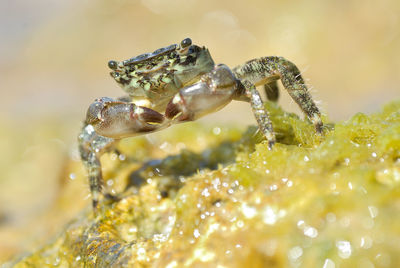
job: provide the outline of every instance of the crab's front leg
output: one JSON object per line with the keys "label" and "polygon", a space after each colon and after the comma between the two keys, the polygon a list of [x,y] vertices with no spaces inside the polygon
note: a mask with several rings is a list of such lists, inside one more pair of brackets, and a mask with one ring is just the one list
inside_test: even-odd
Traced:
{"label": "crab's front leg", "polygon": [[112,146],[117,139],[138,135],[155,131],[168,126],[168,122],[163,115],[149,108],[138,106],[132,103],[106,98],[101,98],[92,103],[88,109],[84,127],[78,138],[80,154],[88,174],[93,203],[93,207],[96,212],[99,200],[102,195],[103,182],[101,168],[100,157],[106,150]]}
{"label": "crab's front leg", "polygon": [[225,65],[221,64],[216,66],[212,71],[202,76],[199,82],[195,84],[182,88],[172,99],[168,104],[166,109],[165,116],[175,122],[193,121],[205,115],[216,111],[222,108],[230,102],[238,92],[238,85],[239,83],[229,68]]}
{"label": "crab's front leg", "polygon": [[114,139],[105,137],[97,134],[95,131],[93,126],[89,124],[90,125],[85,125],[78,137],[80,156],[83,162],[85,168],[87,172],[92,199],[93,209],[97,212],[98,204],[99,200],[102,194],[103,186],[102,170],[101,169],[100,156],[111,146],[112,146],[115,140]]}

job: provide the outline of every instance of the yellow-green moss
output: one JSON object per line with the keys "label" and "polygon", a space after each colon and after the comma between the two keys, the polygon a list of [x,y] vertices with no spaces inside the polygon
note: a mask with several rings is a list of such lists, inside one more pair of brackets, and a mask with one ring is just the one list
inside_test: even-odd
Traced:
{"label": "yellow-green moss", "polygon": [[400,102],[395,102],[384,107],[383,111],[372,115],[357,114],[347,121],[327,126],[324,138],[315,135],[312,126],[292,114],[284,113],[276,104],[267,104],[276,130],[278,142],[271,152],[253,127],[240,137],[238,130],[210,129],[196,125],[182,125],[164,134],[163,139],[176,155],[156,161],[149,160],[161,157],[160,148],[141,138],[125,140],[119,146],[123,161],[114,153],[103,158],[106,180],[113,178],[121,191],[127,185],[131,186],[120,195],[121,200],[104,205],[100,216],[94,219],[89,209],[65,228],[64,232],[51,243],[19,261],[15,267],[49,266],[68,267],[103,267],[127,265],[131,267],[151,266],[158,267],[217,267],[285,267],[289,266],[322,267],[395,267],[400,263]]}

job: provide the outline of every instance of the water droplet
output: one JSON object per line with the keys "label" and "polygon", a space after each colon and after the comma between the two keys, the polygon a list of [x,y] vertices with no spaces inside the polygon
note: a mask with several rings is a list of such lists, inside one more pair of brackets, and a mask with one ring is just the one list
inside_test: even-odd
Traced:
{"label": "water droplet", "polygon": [[174,268],[178,266],[177,260],[176,262],[175,260],[171,262],[167,265],[166,264],[166,268]]}
{"label": "water droplet", "polygon": [[379,253],[375,256],[375,260],[376,260],[378,265],[376,266],[383,267],[389,267],[391,263],[391,257],[388,253],[382,252],[383,253]]}
{"label": "water droplet", "polygon": [[274,184],[269,187],[270,189],[270,191],[276,191],[278,189],[278,185]]}
{"label": "water droplet", "polygon": [[369,192],[362,186],[361,185],[360,190],[365,194],[367,194]]}
{"label": "water droplet", "polygon": [[352,183],[350,182],[348,182],[348,186],[351,191],[353,188]]}
{"label": "water droplet", "polygon": [[165,142],[161,144],[159,148],[164,151],[167,152],[172,151],[172,145],[170,143],[166,142]]}
{"label": "water droplet", "polygon": [[368,208],[371,218],[373,218],[377,217],[378,213],[378,208],[374,206],[368,206]]}
{"label": "water droplet", "polygon": [[285,210],[281,210],[277,211],[277,210],[269,206],[268,206],[264,209],[263,214],[263,219],[264,223],[270,225],[275,224],[278,219],[283,217],[286,215],[286,211]]}
{"label": "water droplet", "polygon": [[53,266],[58,266],[60,263],[61,259],[59,257],[55,257],[57,258],[54,260]]}
{"label": "water droplet", "polygon": [[352,253],[352,249],[351,245],[349,241],[341,240],[336,242],[336,246],[338,249],[338,254],[340,258],[346,259],[350,257]]}
{"label": "water droplet", "polygon": [[199,238],[200,236],[200,234],[199,229],[194,229],[193,235],[195,238]]}
{"label": "water droplet", "polygon": [[288,253],[289,260],[294,261],[295,261],[300,258],[303,254],[303,250],[300,246],[296,246],[292,248],[291,248]]}
{"label": "water droplet", "polygon": [[301,229],[303,229],[305,224],[304,220],[299,220],[297,223],[297,227]]}
{"label": "water droplet", "polygon": [[254,207],[249,206],[246,204],[242,204],[241,209],[242,207],[242,213],[243,213],[245,217],[249,219],[254,217],[255,215],[256,217],[257,211]]}
{"label": "water droplet", "polygon": [[372,247],[373,241],[369,236],[364,236],[366,237],[361,237],[360,242],[360,247],[362,247],[364,249],[368,249]]}
{"label": "water droplet", "polygon": [[304,235],[310,237],[310,238],[314,238],[318,236],[318,232],[316,228],[310,226],[306,226],[308,227],[305,227],[304,232],[303,230]]}
{"label": "water droplet", "polygon": [[389,186],[393,186],[398,185],[398,184],[400,181],[400,168],[396,167],[392,167],[394,168],[386,168],[377,172],[376,180],[381,183]]}
{"label": "water droplet", "polygon": [[213,130],[212,129],[214,135],[219,135],[221,133],[221,129],[218,127],[214,127]]}
{"label": "water droplet", "polygon": [[330,260],[332,259],[327,258],[324,263],[323,268],[335,268],[335,264],[334,261]]}
{"label": "water droplet", "polygon": [[76,174],[74,173],[70,173],[69,176],[70,179],[73,180],[76,178]]}
{"label": "water droplet", "polygon": [[210,194],[208,190],[208,188],[206,188],[202,191],[201,195],[205,196],[206,197],[210,196]]}

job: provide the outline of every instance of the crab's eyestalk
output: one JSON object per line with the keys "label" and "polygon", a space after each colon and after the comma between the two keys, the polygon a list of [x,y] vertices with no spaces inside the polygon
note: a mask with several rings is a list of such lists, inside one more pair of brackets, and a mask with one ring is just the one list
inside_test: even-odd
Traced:
{"label": "crab's eyestalk", "polygon": [[118,63],[116,61],[112,60],[111,59],[108,63],[108,67],[113,70],[116,70],[118,67]]}
{"label": "crab's eyestalk", "polygon": [[185,38],[185,39],[181,41],[181,48],[185,48],[191,45],[192,44],[192,40],[189,38]]}
{"label": "crab's eyestalk", "polygon": [[112,71],[109,73],[112,78],[118,83],[120,84],[121,82],[120,78],[121,76],[125,71],[122,67],[121,69],[121,63],[117,61],[113,60],[111,60],[108,62],[108,66]]}
{"label": "crab's eyestalk", "polygon": [[187,51],[188,55],[191,55],[196,56],[200,53],[201,53],[207,49],[203,48],[202,50],[202,48],[196,45],[193,45],[189,46],[189,47]]}

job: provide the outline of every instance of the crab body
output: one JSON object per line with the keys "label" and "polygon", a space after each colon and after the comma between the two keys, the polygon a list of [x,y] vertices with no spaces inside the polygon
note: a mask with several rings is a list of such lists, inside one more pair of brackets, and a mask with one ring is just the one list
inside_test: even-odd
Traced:
{"label": "crab body", "polygon": [[152,53],[148,53],[137,56],[131,59],[119,62],[111,61],[107,64],[113,70],[110,74],[135,103],[141,103],[155,110],[162,112],[165,108],[170,98],[174,96],[180,89],[187,85],[196,83],[202,75],[211,71],[214,67],[214,62],[208,50],[191,44],[191,39],[184,39],[179,46],[175,44],[162,48],[158,49]]}
{"label": "crab body", "polygon": [[160,130],[176,123],[195,120],[207,114],[217,111],[233,100],[245,101],[250,103],[257,122],[266,139],[270,149],[276,141],[272,125],[259,93],[255,87],[259,85],[264,85],[268,100],[276,101],[279,95],[276,81],[280,79],[284,87],[314,125],[317,133],[322,133],[322,123],[319,110],[312,99],[297,67],[292,63],[281,57],[265,57],[251,60],[232,69],[223,64],[215,65],[213,60],[207,48],[193,45],[191,39],[187,38],[180,43],[161,48],[151,53],[146,53],[124,61],[109,61],[108,65],[111,70],[110,74],[128,95],[115,99],[104,97],[96,100],[90,105],[86,115],[85,125],[79,136],[79,145],[81,156],[89,175],[89,182],[93,200],[93,208],[97,208],[99,199],[103,196],[100,156],[110,148],[118,140],[124,138]]}

